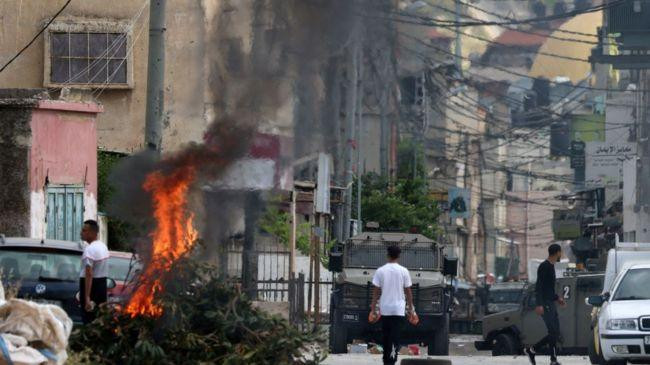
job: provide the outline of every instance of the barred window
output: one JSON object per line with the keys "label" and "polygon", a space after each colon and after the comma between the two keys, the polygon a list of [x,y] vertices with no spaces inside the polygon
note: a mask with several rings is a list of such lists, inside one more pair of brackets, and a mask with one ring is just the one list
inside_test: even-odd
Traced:
{"label": "barred window", "polygon": [[91,33],[53,32],[50,37],[51,47],[50,57],[51,61],[50,82],[58,84],[128,84],[127,69],[127,41],[127,33]]}

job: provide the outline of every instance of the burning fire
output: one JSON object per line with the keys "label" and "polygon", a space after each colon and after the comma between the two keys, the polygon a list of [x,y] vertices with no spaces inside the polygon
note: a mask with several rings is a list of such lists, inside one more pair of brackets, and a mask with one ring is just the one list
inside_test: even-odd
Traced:
{"label": "burning fire", "polygon": [[159,171],[155,171],[147,176],[143,188],[153,196],[154,216],[157,223],[156,230],[152,233],[153,245],[151,260],[141,277],[142,283],[135,291],[125,310],[132,316],[144,315],[156,317],[162,315],[162,308],[153,302],[155,296],[164,290],[162,279],[163,274],[169,271],[172,263],[190,251],[198,236],[197,232],[193,227],[193,215],[187,209],[187,198],[188,190],[195,177],[195,169],[191,167],[182,167],[166,175]]}

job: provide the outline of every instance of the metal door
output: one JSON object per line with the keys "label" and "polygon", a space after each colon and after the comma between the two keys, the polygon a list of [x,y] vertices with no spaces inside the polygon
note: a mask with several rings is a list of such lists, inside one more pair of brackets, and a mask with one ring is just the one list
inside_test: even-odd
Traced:
{"label": "metal door", "polygon": [[64,185],[60,186],[47,186],[47,210],[46,214],[47,234],[48,239],[70,240],[74,241],[78,240],[83,221],[84,206],[83,201],[83,187],[74,185]]}

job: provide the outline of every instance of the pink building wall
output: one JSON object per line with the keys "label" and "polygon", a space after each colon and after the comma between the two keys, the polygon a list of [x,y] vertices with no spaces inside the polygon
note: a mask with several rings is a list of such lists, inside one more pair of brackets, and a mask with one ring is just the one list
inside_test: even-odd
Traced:
{"label": "pink building wall", "polygon": [[30,228],[32,237],[44,237],[46,230],[46,182],[55,185],[79,185],[84,187],[84,219],[97,219],[97,142],[96,119],[98,113],[102,112],[102,107],[97,104],[49,100],[41,100],[33,110],[30,124],[32,137],[29,159],[29,178],[31,203]]}

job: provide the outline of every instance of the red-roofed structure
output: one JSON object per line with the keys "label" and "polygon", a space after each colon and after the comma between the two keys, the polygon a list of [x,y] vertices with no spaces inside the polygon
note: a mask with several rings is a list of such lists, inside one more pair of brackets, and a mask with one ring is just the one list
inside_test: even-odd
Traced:
{"label": "red-roofed structure", "polygon": [[552,29],[539,28],[529,32],[525,32],[514,30],[506,30],[490,44],[481,58],[481,63],[486,66],[514,67],[519,68],[530,69],[539,49],[546,41]]}

